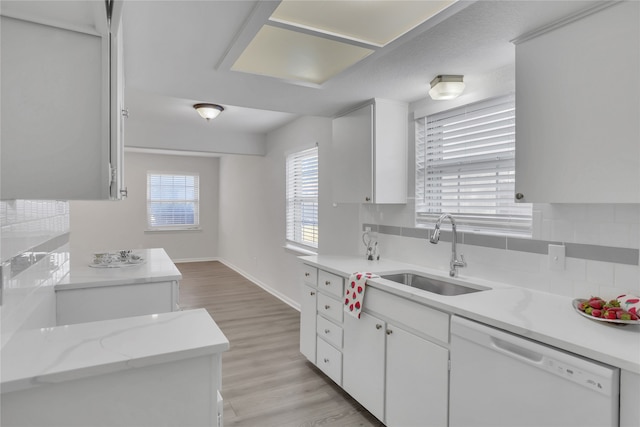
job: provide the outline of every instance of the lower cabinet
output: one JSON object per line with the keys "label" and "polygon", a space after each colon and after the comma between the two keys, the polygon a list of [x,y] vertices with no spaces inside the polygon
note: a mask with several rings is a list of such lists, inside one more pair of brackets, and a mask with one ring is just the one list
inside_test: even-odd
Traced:
{"label": "lower cabinet", "polygon": [[317,292],[316,288],[306,285],[302,285],[301,306],[300,331],[300,351],[307,359],[313,363],[316,363],[316,306]]}
{"label": "lower cabinet", "polygon": [[343,388],[353,397],[375,416],[389,426],[447,426],[448,393],[448,349],[413,334],[390,322],[386,322],[370,314],[362,313],[360,320],[346,315],[344,325]]}

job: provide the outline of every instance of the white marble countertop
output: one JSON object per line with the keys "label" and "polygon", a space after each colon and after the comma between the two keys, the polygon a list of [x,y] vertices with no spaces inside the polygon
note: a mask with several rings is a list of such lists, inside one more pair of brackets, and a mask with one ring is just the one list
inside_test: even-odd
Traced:
{"label": "white marble countertop", "polygon": [[2,348],[0,387],[3,393],[26,389],[40,385],[76,379],[223,352],[229,349],[229,342],[205,309],[165,313],[22,331],[15,334],[11,341]]}
{"label": "white marble countertop", "polygon": [[[407,298],[425,305],[487,324],[577,354],[636,373],[640,374],[640,325],[619,326],[587,319],[576,312],[571,303],[573,298],[546,293],[506,284],[457,277],[456,283],[492,288],[486,291],[454,296],[443,296],[402,285],[383,279],[373,279],[366,282],[371,286]],[[345,277],[354,272],[371,272],[379,275],[403,271],[415,271],[441,279],[450,280],[445,272],[389,260],[369,261],[355,257],[317,255],[299,257],[304,263]]]}
{"label": "white marble countertop", "polygon": [[163,248],[133,250],[134,254],[141,256],[145,262],[140,264],[116,268],[96,268],[88,266],[93,262],[93,253],[84,254],[71,253],[71,264],[69,273],[55,286],[55,290],[81,289],[82,288],[158,282],[180,280],[182,275]]}

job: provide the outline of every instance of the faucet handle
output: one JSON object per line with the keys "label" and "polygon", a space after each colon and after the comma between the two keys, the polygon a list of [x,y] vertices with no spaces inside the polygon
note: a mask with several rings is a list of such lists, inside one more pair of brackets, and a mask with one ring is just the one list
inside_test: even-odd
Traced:
{"label": "faucet handle", "polygon": [[461,265],[459,266],[463,267],[467,267],[467,264],[463,254],[461,252],[460,257],[460,261]]}

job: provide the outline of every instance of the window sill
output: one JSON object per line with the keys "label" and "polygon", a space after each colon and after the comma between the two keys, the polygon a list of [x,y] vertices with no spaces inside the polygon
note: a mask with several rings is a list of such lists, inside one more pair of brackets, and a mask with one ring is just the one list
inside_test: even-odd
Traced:
{"label": "window sill", "polygon": [[289,243],[286,243],[283,247],[285,250],[292,253],[300,256],[300,255],[304,256],[311,255],[317,255],[317,252],[310,249],[304,248],[300,246]]}
{"label": "window sill", "polygon": [[169,232],[201,232],[203,228],[199,227],[191,227],[187,228],[181,227],[165,227],[161,228],[150,228],[145,230],[144,232],[146,233]]}

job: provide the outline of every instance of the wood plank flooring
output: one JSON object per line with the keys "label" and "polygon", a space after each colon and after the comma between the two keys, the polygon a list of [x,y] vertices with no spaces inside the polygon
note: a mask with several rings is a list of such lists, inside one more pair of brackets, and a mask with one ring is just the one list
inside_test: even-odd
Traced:
{"label": "wood plank flooring", "polygon": [[312,364],[299,351],[299,312],[289,306],[219,262],[177,263],[183,277],[180,286],[180,303],[183,309],[206,308],[230,342],[230,350],[223,354],[223,365],[222,394],[225,402],[224,411],[224,427],[305,426],[383,426],[380,422]]}

